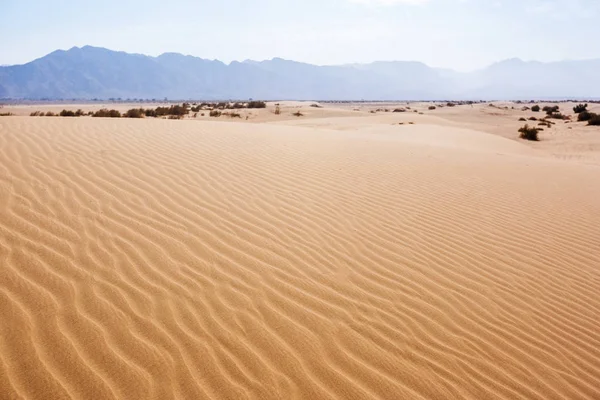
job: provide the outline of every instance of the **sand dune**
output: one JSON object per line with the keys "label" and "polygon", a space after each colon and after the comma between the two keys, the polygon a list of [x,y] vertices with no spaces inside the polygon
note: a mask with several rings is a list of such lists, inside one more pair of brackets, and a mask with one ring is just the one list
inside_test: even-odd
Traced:
{"label": "sand dune", "polygon": [[[167,399],[171,398],[208,399],[600,399],[600,183],[598,166],[549,158],[541,149],[482,132],[474,126],[446,128],[431,124],[430,116],[385,116],[378,128],[357,119],[355,130],[342,123],[293,122],[307,126],[198,121],[78,119],[14,117],[0,118],[0,397],[4,399]],[[417,125],[391,125],[393,117],[417,120]]]}

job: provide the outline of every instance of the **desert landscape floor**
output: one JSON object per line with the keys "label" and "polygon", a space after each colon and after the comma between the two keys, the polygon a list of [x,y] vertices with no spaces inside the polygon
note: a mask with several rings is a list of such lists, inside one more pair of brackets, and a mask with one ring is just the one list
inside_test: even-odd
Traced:
{"label": "desert landscape floor", "polygon": [[575,128],[569,145],[566,126],[543,132],[540,144],[528,144],[505,136],[516,135],[516,112],[493,116],[482,105],[470,119],[456,111],[355,116],[351,109],[279,121],[270,115],[253,123],[198,120],[0,117],[0,399],[600,399],[600,158],[594,131]]}

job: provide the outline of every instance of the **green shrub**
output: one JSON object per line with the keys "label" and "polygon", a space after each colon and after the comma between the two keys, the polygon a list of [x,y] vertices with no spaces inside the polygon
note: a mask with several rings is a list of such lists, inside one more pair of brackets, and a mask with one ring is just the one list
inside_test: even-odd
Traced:
{"label": "green shrub", "polygon": [[540,107],[539,105],[535,105],[531,107],[531,111],[535,112],[539,112],[540,111]]}
{"label": "green shrub", "polygon": [[588,104],[587,103],[585,104],[579,104],[573,108],[574,112],[577,114],[587,111]]}
{"label": "green shrub", "polygon": [[526,140],[533,141],[537,141],[539,140],[538,135],[539,128],[531,127],[530,127],[526,123],[526,125],[521,128],[520,128],[518,132],[520,133],[519,137]]}

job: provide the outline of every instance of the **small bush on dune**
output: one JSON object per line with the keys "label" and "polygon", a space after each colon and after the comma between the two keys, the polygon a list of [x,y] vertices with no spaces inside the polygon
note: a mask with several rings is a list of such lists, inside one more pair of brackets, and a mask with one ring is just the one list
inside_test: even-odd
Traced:
{"label": "small bush on dune", "polygon": [[582,122],[587,121],[588,121],[596,114],[590,112],[586,110],[578,114],[578,121]]}
{"label": "small bush on dune", "polygon": [[540,107],[539,105],[535,105],[531,107],[531,111],[535,112],[539,112],[540,111]]}
{"label": "small bush on dune", "polygon": [[170,120],[179,120],[184,118],[184,116],[182,115],[169,115],[168,118]]}
{"label": "small bush on dune", "polygon": [[436,107],[434,106],[429,106],[428,109],[431,110],[436,110]]}
{"label": "small bush on dune", "polygon": [[30,116],[43,116],[44,114],[44,112],[36,111],[31,113],[30,112]]}
{"label": "small bush on dune", "polygon": [[212,110],[211,112],[210,110],[209,116],[212,117],[220,117],[222,113],[221,112],[221,111],[216,110]]}
{"label": "small bush on dune", "polygon": [[10,112],[6,112],[4,113],[0,113],[0,116],[4,117],[5,116],[14,116],[14,114]]}
{"label": "small bush on dune", "polygon": [[310,107],[317,108],[324,108],[320,105],[315,103],[313,104],[311,104]]}
{"label": "small bush on dune", "polygon": [[304,115],[299,111],[296,112],[291,115],[298,117],[302,117]]}
{"label": "small bush on dune", "polygon": [[560,113],[552,113],[547,115],[548,118],[556,119],[560,119],[563,120],[568,119],[568,117]]}
{"label": "small bush on dune", "polygon": [[266,108],[267,104],[263,101],[250,101],[247,106],[247,108],[251,109]]}
{"label": "small bush on dune", "polygon": [[124,117],[129,118],[143,118],[145,115],[145,110],[141,108],[137,109],[131,109],[127,111],[124,115]]}
{"label": "small bush on dune", "polygon": [[121,117],[121,113],[119,111],[115,110],[101,109],[96,112],[91,116],[93,117],[108,118],[119,118]]}
{"label": "small bush on dune", "polygon": [[553,106],[545,106],[542,110],[545,112],[549,115],[555,113],[559,111],[559,106],[557,105]]}
{"label": "small bush on dune", "polygon": [[573,108],[574,112],[577,114],[579,114],[583,112],[587,111],[588,104],[587,103],[585,104],[579,104]]}
{"label": "small bush on dune", "polygon": [[45,116],[50,117],[58,116],[56,114],[50,111],[49,111],[47,112],[46,112]]}
{"label": "small bush on dune", "polygon": [[522,117],[518,119],[520,120],[518,121],[526,121],[528,120]]}
{"label": "small bush on dune", "polygon": [[537,141],[539,140],[538,135],[539,128],[531,127],[530,127],[526,123],[526,125],[521,128],[520,128],[518,132],[520,133],[519,137],[526,140],[533,141]]}
{"label": "small bush on dune", "polygon": [[68,110],[62,110],[59,115],[62,117],[74,117],[78,116],[74,111]]}
{"label": "small bush on dune", "polygon": [[588,125],[595,126],[600,126],[600,115],[596,114],[593,114],[589,121],[588,120]]}
{"label": "small bush on dune", "polygon": [[532,116],[532,117],[529,118],[530,121],[537,121],[538,119],[537,118]]}
{"label": "small bush on dune", "polygon": [[403,108],[397,108],[392,111],[395,113],[401,112],[405,112],[407,111]]}

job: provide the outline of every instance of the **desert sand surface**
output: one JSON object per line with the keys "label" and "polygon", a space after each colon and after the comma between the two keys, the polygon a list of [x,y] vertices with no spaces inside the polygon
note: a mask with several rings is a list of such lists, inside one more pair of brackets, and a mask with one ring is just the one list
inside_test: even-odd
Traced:
{"label": "desert sand surface", "polygon": [[[327,105],[316,109],[304,103],[284,103],[282,116],[272,114],[272,104],[246,120],[190,118],[184,120],[29,117],[30,106],[4,107],[21,116],[0,117],[0,399],[600,399],[600,129],[579,123],[557,124],[540,133],[540,143],[517,140],[518,118],[532,113],[480,104],[428,111],[428,104],[413,104],[407,113],[372,112],[378,105]],[[302,118],[290,115],[300,109]]]}

